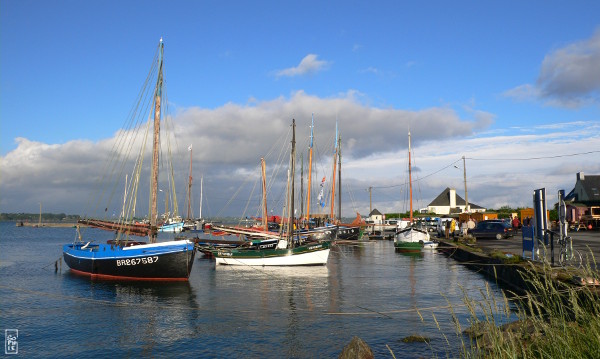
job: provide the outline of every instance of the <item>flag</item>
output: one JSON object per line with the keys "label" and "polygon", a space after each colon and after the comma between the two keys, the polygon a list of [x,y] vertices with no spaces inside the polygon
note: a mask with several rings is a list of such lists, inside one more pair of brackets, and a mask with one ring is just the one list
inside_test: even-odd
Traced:
{"label": "flag", "polygon": [[188,148],[188,151],[192,151],[192,144],[190,144]]}
{"label": "flag", "polygon": [[322,206],[320,207],[325,207],[325,203],[323,199],[324,189],[324,184],[326,179],[324,176],[323,178],[320,185],[320,192],[317,198],[319,203]]}

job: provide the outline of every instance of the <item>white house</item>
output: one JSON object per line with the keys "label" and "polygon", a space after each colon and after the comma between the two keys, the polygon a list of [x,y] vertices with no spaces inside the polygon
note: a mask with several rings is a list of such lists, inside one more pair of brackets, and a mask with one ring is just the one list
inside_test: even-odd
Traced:
{"label": "white house", "polygon": [[382,224],[383,222],[384,217],[382,213],[380,213],[377,209],[373,209],[371,213],[369,214],[368,223],[377,224]]}
{"label": "white house", "polygon": [[[456,194],[456,189],[447,188],[428,205],[427,209],[428,213],[434,213],[440,215],[461,213],[465,212],[466,201]],[[487,209],[470,202],[469,205],[469,212],[485,212]]]}

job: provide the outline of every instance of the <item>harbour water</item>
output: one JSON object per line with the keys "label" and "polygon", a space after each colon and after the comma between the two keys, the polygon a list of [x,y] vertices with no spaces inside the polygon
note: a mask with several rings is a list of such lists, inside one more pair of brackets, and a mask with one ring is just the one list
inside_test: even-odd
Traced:
{"label": "harbour water", "polygon": [[[474,299],[481,298],[480,292],[489,284],[493,298],[501,299],[499,288],[493,282],[436,252],[413,256],[396,253],[391,241],[378,241],[333,247],[326,267],[272,268],[215,267],[214,261],[198,254],[188,282],[166,283],[95,282],[70,273],[64,261],[55,272],[55,263],[62,255],[62,245],[73,241],[77,233],[74,228],[38,228],[16,227],[14,223],[0,223],[0,329],[18,329],[18,353],[28,357],[184,357],[305,358],[310,357],[335,358],[354,335],[367,342],[377,357],[391,357],[390,348],[396,357],[456,357],[462,344],[447,306],[451,305],[463,328],[467,327],[469,315],[463,301],[465,293]],[[102,242],[112,237],[111,233],[89,228],[84,235]],[[430,338],[430,343],[403,343],[402,339],[411,335],[421,335]]]}

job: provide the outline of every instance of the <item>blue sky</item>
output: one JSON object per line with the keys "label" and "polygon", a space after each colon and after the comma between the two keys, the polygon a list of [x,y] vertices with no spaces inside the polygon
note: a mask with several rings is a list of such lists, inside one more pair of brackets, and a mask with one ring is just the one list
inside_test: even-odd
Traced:
{"label": "blue sky", "polygon": [[[6,182],[28,173],[21,164],[42,153],[59,164],[62,151],[78,140],[94,146],[110,138],[121,128],[150,66],[158,39],[164,37],[167,88],[175,124],[198,126],[198,134],[215,128],[214,137],[232,138],[226,130],[251,120],[245,126],[268,127],[273,120],[288,122],[294,116],[304,132],[313,112],[327,139],[333,133],[336,116],[340,122],[348,160],[348,178],[361,198],[353,208],[365,212],[365,199],[360,188],[397,183],[405,174],[388,163],[365,174],[351,169],[377,163],[376,159],[405,157],[407,126],[412,126],[414,150],[433,160],[429,168],[423,163],[423,176],[464,155],[485,154],[490,158],[515,156],[523,158],[536,153],[558,155],[600,150],[597,132],[599,125],[600,61],[600,5],[595,1],[502,1],[435,1],[413,2],[391,1],[261,1],[257,2],[237,1],[2,1],[0,5],[0,167],[0,211],[35,211],[42,193],[31,194]],[[489,192],[490,179],[498,179],[499,165],[481,173],[480,203],[487,206],[527,204],[530,186],[543,185],[549,177],[546,163],[536,168],[537,181],[511,191],[503,184]],[[600,173],[598,154],[574,157],[557,166],[571,171],[547,182],[550,186],[573,186],[576,172]],[[242,162],[231,162],[229,167],[209,167],[227,164],[208,153],[199,155],[197,167],[224,174],[234,165],[244,167]],[[445,188],[447,176],[430,180],[422,200],[426,204]],[[56,210],[80,212],[83,204],[49,197]],[[380,200],[382,210],[398,210],[400,200],[390,193]],[[62,183],[59,165],[52,165],[42,177],[59,176],[51,183]],[[44,192],[62,193],[69,189],[48,186]],[[498,143],[489,153],[480,146]],[[472,172],[475,193],[479,174]],[[230,148],[231,158],[243,158]],[[523,163],[523,177],[531,167]],[[187,144],[200,137],[183,138]],[[255,148],[257,158],[265,149]],[[535,150],[523,145],[534,142]],[[20,193],[6,197],[7,191]]]}

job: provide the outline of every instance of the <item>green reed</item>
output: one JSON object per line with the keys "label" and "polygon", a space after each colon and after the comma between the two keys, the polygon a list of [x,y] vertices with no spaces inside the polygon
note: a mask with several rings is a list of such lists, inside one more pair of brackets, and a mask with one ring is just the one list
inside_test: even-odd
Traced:
{"label": "green reed", "polygon": [[590,252],[586,259],[587,267],[580,269],[570,269],[551,267],[546,264],[542,265],[528,264],[523,275],[529,289],[524,295],[518,296],[510,292],[510,301],[516,304],[516,315],[519,320],[503,325],[510,316],[509,298],[503,294],[503,303],[498,303],[487,285],[481,293],[483,299],[475,300],[465,295],[464,302],[470,314],[469,328],[463,331],[455,317],[457,334],[462,342],[461,357],[468,358],[600,358],[600,286],[574,284],[575,279],[598,283],[599,277],[595,260]]}

